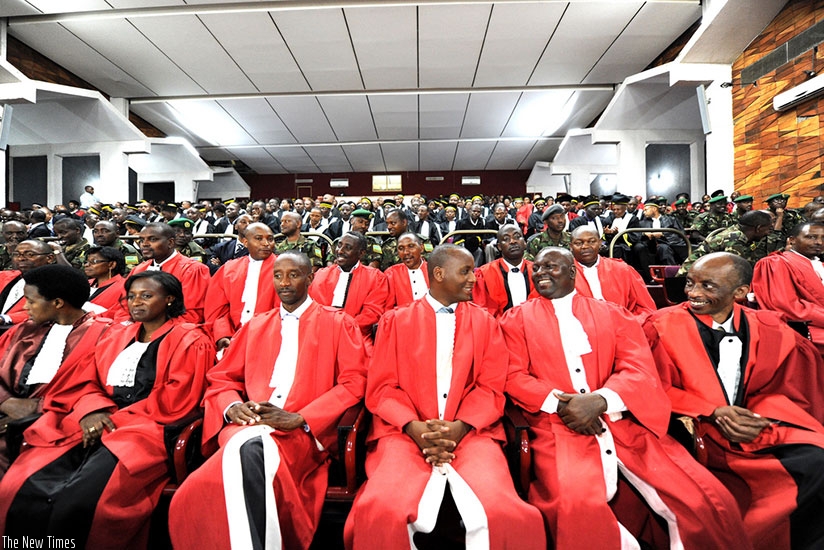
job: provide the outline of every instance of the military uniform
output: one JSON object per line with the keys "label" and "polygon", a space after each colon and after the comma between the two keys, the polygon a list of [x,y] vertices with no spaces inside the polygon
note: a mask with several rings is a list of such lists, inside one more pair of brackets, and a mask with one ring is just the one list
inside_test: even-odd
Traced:
{"label": "military uniform", "polygon": [[736,224],[708,238],[693,250],[678,272],[679,277],[686,274],[693,263],[703,256],[715,252],[728,252],[744,258],[754,265],[756,261],[768,255],[769,242],[767,237],[763,238],[758,241],[750,242],[747,237]]}
{"label": "military uniform", "polygon": [[320,246],[315,242],[301,235],[297,241],[291,242],[285,239],[276,244],[275,249],[276,254],[289,250],[297,250],[307,255],[310,261],[312,266],[320,268],[325,267],[323,260],[322,252]]}
{"label": "military uniform", "polygon": [[[382,247],[379,241],[375,237],[369,236],[365,236],[367,243],[365,252],[363,257],[361,260],[361,264],[368,266],[374,262],[380,263],[382,259]],[[336,259],[335,250],[342,236],[333,241],[326,258],[327,263],[334,263]]]}
{"label": "military uniform", "polygon": [[[400,259],[397,252],[397,239],[393,237],[389,237],[382,242],[382,256],[380,269],[383,271],[394,265],[401,263]],[[434,246],[430,240],[418,235],[423,244],[423,258],[428,259],[429,254],[434,250]]]}
{"label": "military uniform", "polygon": [[208,262],[210,255],[199,245],[191,240],[184,248],[178,250],[182,255],[205,264]]}
{"label": "military uniform", "polygon": [[135,247],[118,239],[110,246],[120,251],[124,255],[127,272],[142,262],[142,256]]}
{"label": "military uniform", "polygon": [[792,209],[785,209],[783,219],[781,232],[785,240],[795,226],[806,221],[800,211]]}
{"label": "military uniform", "polygon": [[686,210],[681,211],[676,209],[670,215],[679,221],[679,222],[684,229],[692,227],[695,220],[697,216],[696,213]]}
{"label": "military uniform", "polygon": [[571,234],[567,231],[562,231],[560,238],[556,241],[553,240],[545,230],[533,238],[528,241],[525,252],[534,258],[542,249],[549,246],[558,247],[569,249],[571,241]]}
{"label": "military uniform", "polygon": [[63,253],[66,259],[72,266],[82,271],[86,260],[86,256],[90,245],[84,237],[76,244],[63,247]]}
{"label": "military uniform", "polygon": [[[730,214],[724,213],[720,215],[717,215],[711,212],[706,212],[697,216],[692,223],[692,228],[705,237],[714,231],[720,229],[730,227],[734,222]],[[683,223],[682,226],[686,227]]]}

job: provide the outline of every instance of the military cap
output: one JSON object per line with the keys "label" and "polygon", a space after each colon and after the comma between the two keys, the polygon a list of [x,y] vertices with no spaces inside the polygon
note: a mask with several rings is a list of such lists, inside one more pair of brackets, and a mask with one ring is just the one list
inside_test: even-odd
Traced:
{"label": "military cap", "polygon": [[752,195],[741,195],[734,199],[733,200],[734,203],[745,202],[750,202],[754,200]]}
{"label": "military cap", "polygon": [[187,218],[176,218],[169,221],[168,224],[170,226],[177,227],[181,227],[185,229],[191,229],[195,223],[193,221]]}
{"label": "military cap", "polygon": [[371,211],[364,209],[360,208],[355,210],[351,214],[351,216],[365,219],[369,220],[375,215]]}
{"label": "military cap", "polygon": [[141,228],[145,226],[147,222],[139,217],[134,215],[130,215],[125,219],[124,224],[129,225],[129,224],[141,227]]}
{"label": "military cap", "polygon": [[678,206],[682,204],[688,204],[689,202],[688,200],[684,198],[680,198],[674,203],[677,207]]}
{"label": "military cap", "polygon": [[769,196],[765,200],[765,202],[769,202],[773,200],[782,198],[786,200],[790,198],[789,194],[776,193]]}
{"label": "military cap", "polygon": [[724,195],[719,195],[711,198],[707,203],[711,204],[719,202],[724,202],[724,203],[728,202],[726,196]]}
{"label": "military cap", "polygon": [[565,213],[565,209],[560,204],[554,204],[543,211],[542,216],[542,220],[545,221],[551,216],[555,214],[561,214]]}

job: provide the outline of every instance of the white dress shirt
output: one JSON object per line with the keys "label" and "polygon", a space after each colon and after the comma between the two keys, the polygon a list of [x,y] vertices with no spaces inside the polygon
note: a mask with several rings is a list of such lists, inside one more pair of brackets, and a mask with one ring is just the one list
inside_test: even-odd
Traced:
{"label": "white dress shirt", "polygon": [[526,280],[524,276],[524,264],[523,259],[519,265],[513,265],[504,259],[503,265],[507,268],[507,285],[509,289],[513,307],[525,302],[527,298]]}
{"label": "white dress shirt", "polygon": [[[455,332],[455,317],[454,312],[457,307],[457,303],[445,306],[432,297],[431,293],[426,293],[427,303],[436,311],[436,370],[438,407],[439,419],[443,419],[447,399],[451,386]],[[451,308],[452,314],[441,310],[445,308]]]}
{"label": "white dress shirt", "polygon": [[717,372],[727,396],[729,404],[734,404],[737,396],[741,375],[740,361],[743,349],[743,344],[739,337],[733,334],[733,315],[722,324],[713,321],[713,330],[722,330],[728,334],[723,337],[719,344],[719,359]]}
{"label": "white dress shirt", "polygon": [[314,301],[307,296],[306,300],[294,312],[288,312],[281,304],[280,308],[281,320],[281,344],[278,356],[275,360],[269,386],[274,389],[268,402],[282,409],[284,405],[294,382],[298,357],[299,343],[299,324],[300,318]]}
{"label": "white dress shirt", "polygon": [[245,324],[251,319],[255,312],[258,293],[258,286],[261,268],[264,260],[255,260],[250,256],[248,257],[249,263],[246,278],[244,284],[244,288],[241,298],[243,304],[243,308],[240,319],[241,325]]}
{"label": "white dress shirt", "polygon": [[604,300],[601,284],[598,274],[598,266],[601,258],[597,258],[596,263],[589,267],[585,266],[581,264],[582,272],[591,290],[593,297],[600,300]]}

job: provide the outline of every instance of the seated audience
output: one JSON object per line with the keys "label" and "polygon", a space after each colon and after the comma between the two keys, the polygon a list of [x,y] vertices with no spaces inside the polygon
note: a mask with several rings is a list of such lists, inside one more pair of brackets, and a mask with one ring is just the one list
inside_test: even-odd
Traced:
{"label": "seated audience", "polygon": [[705,255],[715,252],[727,252],[735,254],[744,258],[754,265],[757,260],[766,256],[768,252],[765,246],[766,242],[765,238],[772,232],[772,223],[769,213],[762,211],[750,211],[740,217],[737,224],[730,226],[702,242],[699,246],[694,249],[678,271],[678,275],[685,275],[696,260]]}
{"label": "seated audience", "polygon": [[93,236],[94,244],[100,247],[107,246],[116,248],[123,254],[126,265],[127,272],[140,263],[142,259],[139,252],[135,247],[120,240],[117,225],[111,221],[98,221],[95,225],[93,231]]}
{"label": "seated audience", "polygon": [[497,248],[501,252],[502,257],[477,269],[472,301],[487,309],[491,315],[498,317],[511,308],[524,302],[533,290],[531,281],[532,273],[532,261],[525,259],[526,243],[519,227],[513,224],[504,226],[496,234]]}
{"label": "seated audience", "polygon": [[83,225],[80,221],[70,218],[62,218],[54,223],[54,231],[59,240],[55,247],[56,264],[69,265],[81,271],[85,262],[86,254],[90,246],[88,242],[83,236]]}
{"label": "seated audience", "polygon": [[35,240],[27,240],[19,243],[12,254],[12,261],[14,270],[0,272],[0,327],[6,327],[24,322],[29,318],[24,308],[25,304],[24,291],[25,282],[22,275],[35,268],[55,263],[55,256],[51,247],[43,241]]}
{"label": "seated audience", "polygon": [[90,287],[90,293],[88,300],[84,306],[84,310],[100,314],[111,309],[116,313],[120,307],[119,301],[124,294],[125,274],[126,264],[122,253],[115,248],[94,246],[90,248],[86,256],[84,272],[89,281]]}
{"label": "seated audience", "polygon": [[392,266],[385,271],[389,287],[389,297],[387,303],[387,310],[408,304],[422,297],[429,291],[429,281],[427,263],[423,258],[423,248],[422,239],[415,233],[407,232],[398,237],[397,252],[402,263]]}

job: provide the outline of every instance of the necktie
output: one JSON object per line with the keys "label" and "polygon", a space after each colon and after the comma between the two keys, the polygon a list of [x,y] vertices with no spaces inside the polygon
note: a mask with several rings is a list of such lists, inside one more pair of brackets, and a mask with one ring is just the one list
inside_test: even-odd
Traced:
{"label": "necktie", "polygon": [[442,307],[436,312],[439,313],[446,313],[450,314],[454,313],[454,310],[450,307]]}

